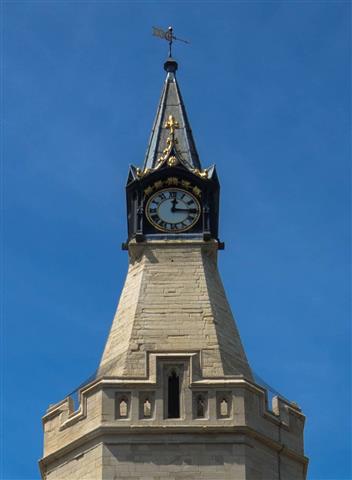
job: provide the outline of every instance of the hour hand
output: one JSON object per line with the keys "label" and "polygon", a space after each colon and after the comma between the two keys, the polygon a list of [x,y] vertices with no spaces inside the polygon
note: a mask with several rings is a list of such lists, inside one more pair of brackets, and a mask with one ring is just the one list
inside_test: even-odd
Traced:
{"label": "hour hand", "polygon": [[176,207],[177,201],[177,200],[178,199],[174,198],[173,197],[172,202],[171,212],[173,212],[177,211]]}

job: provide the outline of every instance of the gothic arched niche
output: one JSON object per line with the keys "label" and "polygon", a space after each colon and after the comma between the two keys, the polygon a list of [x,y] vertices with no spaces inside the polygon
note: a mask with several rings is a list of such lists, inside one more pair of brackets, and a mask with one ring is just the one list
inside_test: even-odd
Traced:
{"label": "gothic arched niche", "polygon": [[129,418],[130,414],[130,407],[131,393],[129,392],[117,392],[115,395],[115,418],[118,419],[125,419]]}
{"label": "gothic arched niche", "polygon": [[151,417],[152,410],[152,406],[151,403],[147,397],[144,401],[143,406],[143,417],[147,418]]}
{"label": "gothic arched niche", "polygon": [[204,418],[206,415],[206,399],[204,395],[202,394],[198,394],[196,398],[196,414],[197,418]]}
{"label": "gothic arched niche", "polygon": [[119,417],[122,418],[127,418],[128,416],[128,399],[124,397],[122,397],[119,402]]}
{"label": "gothic arched niche", "polygon": [[223,417],[227,417],[229,414],[229,407],[227,398],[222,398],[222,400],[220,402],[220,416]]}

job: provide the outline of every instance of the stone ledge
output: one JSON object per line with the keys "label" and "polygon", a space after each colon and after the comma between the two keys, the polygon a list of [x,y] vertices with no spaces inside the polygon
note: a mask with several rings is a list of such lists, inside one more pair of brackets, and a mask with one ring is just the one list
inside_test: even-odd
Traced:
{"label": "stone ledge", "polygon": [[[252,438],[269,447],[281,455],[286,456],[302,464],[306,473],[309,460],[306,456],[298,454],[281,443],[277,442],[262,434],[248,427],[243,426],[239,427],[217,427],[199,428],[184,426],[176,427],[166,432],[164,428],[160,427],[153,428],[136,426],[135,428],[131,428],[117,429],[115,425],[100,426],[54,452],[41,459],[39,463],[42,474],[42,478],[45,478],[44,473],[45,467],[55,460],[69,453],[85,443],[90,442],[96,439],[101,439],[97,444],[146,444],[155,443],[159,444],[172,443],[204,444],[225,443],[234,444],[236,442],[233,436],[242,436],[244,437],[236,443],[242,443],[248,444],[248,439]],[[109,439],[99,438],[113,434],[113,439]],[[216,437],[210,437],[216,433]],[[208,438],[205,436],[209,434]]]}

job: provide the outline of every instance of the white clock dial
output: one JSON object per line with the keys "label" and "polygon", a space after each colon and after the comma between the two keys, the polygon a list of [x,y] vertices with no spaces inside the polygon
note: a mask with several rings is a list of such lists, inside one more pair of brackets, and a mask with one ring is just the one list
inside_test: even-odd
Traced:
{"label": "white clock dial", "polygon": [[195,196],[185,190],[174,188],[168,188],[156,192],[148,201],[146,208],[146,214],[149,221],[153,226],[159,230],[169,232],[176,232],[185,231],[191,228],[198,221],[200,214],[200,205]]}

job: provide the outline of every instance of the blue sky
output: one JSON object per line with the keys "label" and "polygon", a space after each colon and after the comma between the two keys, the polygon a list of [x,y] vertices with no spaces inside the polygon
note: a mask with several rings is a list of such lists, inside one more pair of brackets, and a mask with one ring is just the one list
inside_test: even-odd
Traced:
{"label": "blue sky", "polygon": [[305,438],[310,480],[339,480],[351,478],[349,453],[351,406],[349,287],[350,149],[350,2],[333,1],[146,2],[38,1],[2,2],[3,41],[2,46],[3,137],[2,158],[4,258],[2,375],[3,379],[2,479],[39,479],[37,463],[42,451],[41,417],[48,405],[61,399],[96,369],[126,274],[127,256],[119,247],[126,238],[125,194],[124,187],[129,163],[141,166],[164,77],[162,66],[168,45],[151,36],[151,27],[174,25],[176,35],[189,39],[192,45],[175,45],[175,56],[179,62],[178,77],[203,167],[216,162],[221,182],[221,239],[226,242],[226,250],[220,253],[220,270],[252,368],[285,396],[299,403],[307,417]]}

